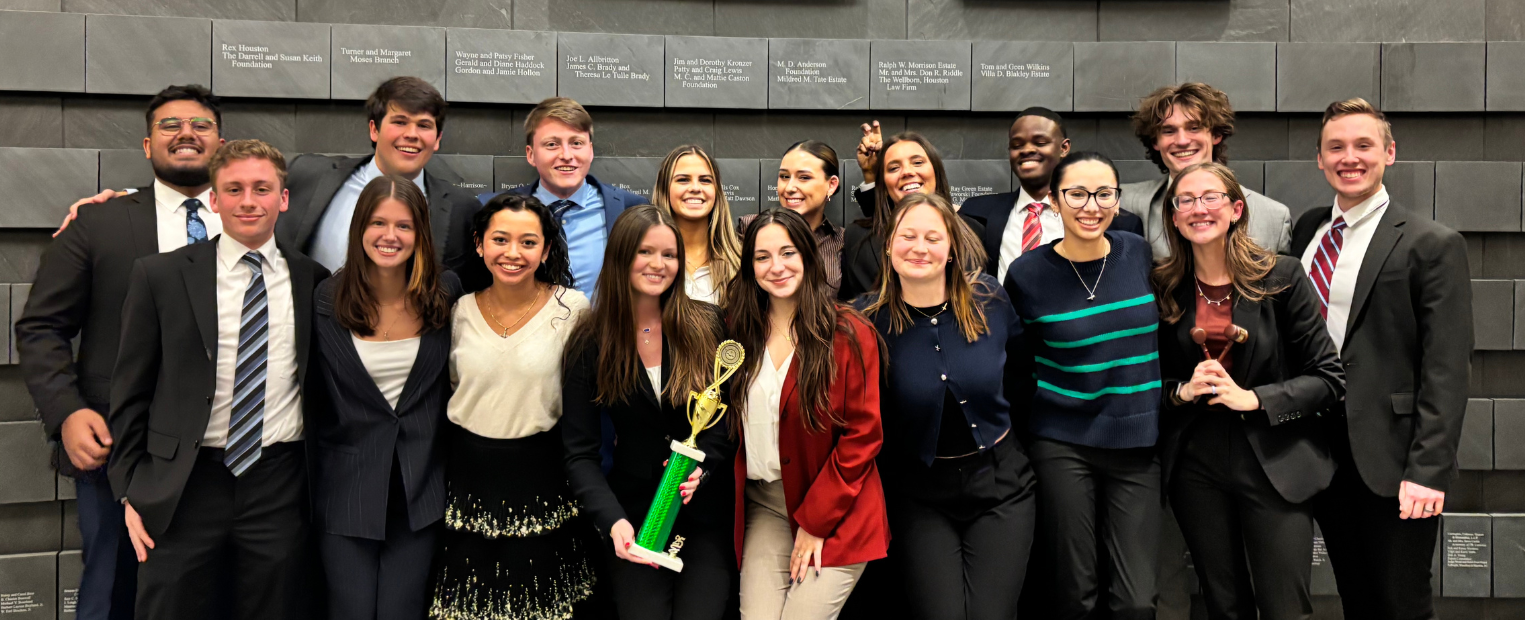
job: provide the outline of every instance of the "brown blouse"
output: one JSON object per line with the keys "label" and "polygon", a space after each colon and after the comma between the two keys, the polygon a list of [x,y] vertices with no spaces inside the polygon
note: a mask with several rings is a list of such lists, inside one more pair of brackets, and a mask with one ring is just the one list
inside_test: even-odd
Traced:
{"label": "brown blouse", "polygon": [[[1232,284],[1217,286],[1210,286],[1197,279],[1196,284],[1200,289],[1200,293],[1196,295],[1196,326],[1205,330],[1208,336],[1206,345],[1211,355],[1216,358],[1221,354],[1229,341],[1225,331],[1232,323]],[[1230,354],[1220,361],[1226,371],[1232,371],[1232,358]],[[1225,300],[1221,303],[1208,303],[1209,298],[1214,301]]]}

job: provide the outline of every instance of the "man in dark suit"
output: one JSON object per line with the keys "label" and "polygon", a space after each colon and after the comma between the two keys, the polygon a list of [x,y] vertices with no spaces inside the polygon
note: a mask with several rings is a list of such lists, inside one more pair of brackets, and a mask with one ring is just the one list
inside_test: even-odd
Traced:
{"label": "man in dark suit", "polygon": [[[1062,238],[1064,231],[1060,207],[1050,199],[1050,178],[1055,167],[1070,150],[1070,144],[1062,117],[1047,108],[1031,107],[1021,112],[1011,127],[1009,135],[1009,153],[1010,165],[1020,184],[1018,191],[972,197],[964,202],[959,213],[982,221],[985,225],[982,239],[987,257],[986,272],[1003,282],[1008,268],[1023,252]],[[1141,219],[1129,212],[1118,208],[1110,229],[1143,234]]]}
{"label": "man in dark suit", "polygon": [[[120,337],[121,308],[126,297],[129,269],[135,259],[206,240],[221,231],[221,222],[206,210],[211,186],[206,165],[220,144],[220,112],[216,97],[202,86],[169,86],[149,102],[143,150],[154,171],[155,183],[134,193],[83,208],[75,225],[59,235],[42,255],[29,301],[15,328],[22,373],[50,439],[58,443],[55,460],[61,474],[74,478],[84,563],[76,615],[81,620],[132,619],[137,565],[124,536],[123,510],[108,486],[104,468],[114,443],[104,415],[109,409],[109,390]],[[71,342],[77,335],[80,340],[77,361]]]}
{"label": "man in dark suit", "polygon": [[[591,115],[576,101],[561,96],[543,100],[529,112],[525,120],[526,158],[537,171],[539,178],[535,183],[506,191],[513,193],[533,196],[550,208],[560,221],[567,239],[575,287],[591,296],[601,269],[605,248],[615,220],[626,208],[649,203],[646,198],[599,181],[588,173],[594,156],[592,137],[593,129]],[[456,213],[449,228],[450,239],[464,239],[467,251],[454,255],[447,254],[445,266],[456,271],[467,260],[477,260],[471,235],[473,211]],[[500,192],[481,194],[480,203],[485,204]]]}
{"label": "man in dark suit", "polygon": [[1471,294],[1465,241],[1458,233],[1392,204],[1382,182],[1384,170],[1396,160],[1396,144],[1384,115],[1362,99],[1333,102],[1325,111],[1318,150],[1318,164],[1337,195],[1335,205],[1305,211],[1293,230],[1292,252],[1300,257],[1315,286],[1328,329],[1344,363],[1347,379],[1347,398],[1329,415],[1330,447],[1338,468],[1330,487],[1314,499],[1314,513],[1322,528],[1347,619],[1433,619],[1430,567],[1447,490],[1457,473],[1456,455],[1467,396],[1470,353],[1473,347]]}
{"label": "man in dark suit", "polygon": [[323,266],[273,239],[277,218],[287,207],[284,160],[278,150],[258,140],[238,140],[221,147],[208,165],[213,187],[210,206],[219,216],[225,231],[209,243],[191,245],[169,253],[147,256],[134,262],[122,315],[122,340],[112,382],[110,425],[117,442],[107,466],[112,487],[123,504],[129,536],[140,563],[137,617],[164,620],[219,618],[257,619],[305,617],[312,601],[302,593],[306,579],[307,507],[301,392],[310,338],[313,290],[329,273]]}
{"label": "man in dark suit", "polygon": [[454,256],[458,259],[472,252],[468,239],[448,235],[452,212],[474,213],[480,206],[473,195],[424,168],[440,146],[448,105],[437,89],[417,77],[395,77],[381,84],[366,101],[370,138],[376,151],[366,157],[340,157],[306,154],[292,160],[289,178],[291,192],[290,211],[275,228],[279,241],[310,256],[334,272],[343,265],[348,245],[349,226],[360,192],[369,181],[384,174],[396,174],[415,181],[428,198],[437,256],[443,259]]}

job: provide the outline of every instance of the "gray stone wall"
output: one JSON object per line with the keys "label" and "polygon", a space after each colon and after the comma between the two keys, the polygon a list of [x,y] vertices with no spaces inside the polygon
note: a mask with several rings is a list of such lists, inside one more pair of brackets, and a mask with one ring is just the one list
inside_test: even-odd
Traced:
{"label": "gray stone wall", "polygon": [[[791,142],[821,138],[850,158],[860,123],[877,118],[888,133],[909,129],[926,133],[950,161],[951,184],[1000,190],[1010,109],[1043,104],[1065,113],[1076,148],[1100,150],[1119,160],[1130,180],[1158,175],[1130,130],[1126,112],[1138,96],[1173,80],[1202,79],[1228,91],[1241,115],[1228,152],[1246,184],[1301,210],[1332,200],[1313,161],[1319,111],[1332,99],[1362,94],[1391,112],[1401,162],[1387,173],[1390,190],[1418,213],[1464,231],[1470,250],[1478,341],[1461,457],[1464,470],[1447,503],[1448,513],[1525,513],[1525,382],[1525,216],[1522,212],[1525,142],[1525,0],[832,0],[116,0],[0,0],[0,10],[33,11],[0,17],[0,171],[0,325],[18,313],[51,229],[71,200],[98,189],[146,183],[140,147],[147,96],[171,81],[201,80],[226,96],[224,136],[265,139],[286,152],[362,153],[371,149],[358,99],[387,72],[340,71],[347,49],[402,32],[418,45],[418,56],[513,42],[548,50],[591,38],[559,33],[625,34],[632,57],[656,66],[653,79],[613,105],[595,106],[597,173],[649,193],[654,160],[678,144],[699,143],[719,159],[738,214],[768,203],[770,164]],[[22,592],[14,618],[70,617],[80,556],[71,485],[50,473],[38,423],[14,362],[8,329],[0,339],[0,593]],[[893,60],[907,49],[965,59],[970,87],[920,99],[855,85],[872,82],[870,68],[819,100],[771,82],[766,93],[736,104],[677,86],[662,65],[671,50],[700,55],[717,44],[743,49],[749,58],[821,54]],[[436,168],[482,190],[525,182],[522,124],[527,102],[577,86],[572,80],[525,82],[513,98],[485,81],[450,78],[430,65],[412,71],[444,87],[453,103]],[[281,21],[288,46],[324,60],[288,63],[273,80],[246,80],[212,51],[268,24]],[[1496,571],[1489,597],[1445,597],[1439,603],[1446,617],[1525,618],[1521,588],[1499,584]],[[1175,535],[1163,554],[1161,618],[1191,617],[1191,585]],[[1012,57],[1042,58],[1057,79],[1033,84],[981,76],[978,65]],[[1517,517],[1493,518],[1489,536],[1498,551],[1520,535]],[[1336,597],[1318,596],[1319,618],[1340,618]],[[1496,569],[1516,570],[1521,560],[1495,557]],[[1460,518],[1456,530],[1485,522]]]}

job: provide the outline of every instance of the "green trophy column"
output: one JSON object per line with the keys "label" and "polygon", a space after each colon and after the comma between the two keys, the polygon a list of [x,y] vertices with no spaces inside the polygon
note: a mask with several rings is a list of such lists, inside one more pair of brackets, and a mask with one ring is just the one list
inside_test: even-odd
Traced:
{"label": "green trophy column", "polygon": [[682,570],[683,562],[676,557],[676,548],[670,553],[662,553],[662,546],[667,541],[682,505],[680,487],[704,459],[703,452],[673,440],[671,454],[651,505],[633,546],[627,551],[631,554],[678,572]]}

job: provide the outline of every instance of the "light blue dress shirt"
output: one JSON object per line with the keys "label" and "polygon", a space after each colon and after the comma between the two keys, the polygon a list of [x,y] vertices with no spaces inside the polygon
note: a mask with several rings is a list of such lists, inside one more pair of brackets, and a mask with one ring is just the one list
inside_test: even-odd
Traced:
{"label": "light blue dress shirt", "polygon": [[[308,249],[308,255],[334,273],[343,266],[346,260],[349,231],[359,197],[367,183],[382,175],[373,156],[366,164],[358,169],[349,177],[335,194],[319,221]],[[413,181],[424,195],[428,195],[424,185],[423,173],[421,171]]]}
{"label": "light blue dress shirt", "polygon": [[[583,185],[568,198],[579,206],[569,208],[564,214],[564,230],[568,243],[570,260],[575,288],[592,298],[600,272],[608,239],[603,200],[598,188],[585,180]],[[537,186],[533,195],[548,207],[560,199],[541,186]]]}

